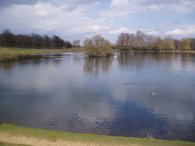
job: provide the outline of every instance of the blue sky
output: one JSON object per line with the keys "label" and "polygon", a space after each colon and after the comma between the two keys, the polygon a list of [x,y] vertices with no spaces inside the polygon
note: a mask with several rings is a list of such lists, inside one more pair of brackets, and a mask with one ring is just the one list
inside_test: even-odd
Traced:
{"label": "blue sky", "polygon": [[52,35],[55,34],[67,40],[83,39],[99,34],[114,42],[119,34],[123,32],[135,33],[138,29],[148,34],[157,35],[162,37],[171,36],[175,38],[190,37],[195,37],[195,0],[123,0],[59,0],[8,0],[4,1],[0,0],[0,29],[1,33],[4,29],[8,28],[15,33],[35,33]]}

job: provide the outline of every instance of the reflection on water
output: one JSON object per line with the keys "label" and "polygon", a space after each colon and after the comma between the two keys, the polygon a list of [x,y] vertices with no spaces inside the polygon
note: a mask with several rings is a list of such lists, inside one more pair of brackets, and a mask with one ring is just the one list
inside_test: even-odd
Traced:
{"label": "reflection on water", "polygon": [[98,58],[94,58],[90,57],[91,58],[87,58],[85,59],[84,70],[87,74],[88,73],[96,74],[108,72],[110,66],[113,60],[113,58],[105,58],[107,57],[100,58],[96,57]]}
{"label": "reflection on water", "polygon": [[[42,59],[30,60],[0,64],[0,122],[13,123],[25,126],[53,129],[66,131],[81,132],[115,135],[143,137],[148,135],[159,138],[168,139],[174,139],[195,140],[195,80],[194,76],[195,72],[195,56],[188,54],[157,54],[125,53],[117,54],[117,58],[89,58],[80,53],[64,53],[63,56],[58,56],[52,54]],[[155,92],[156,96],[150,96],[150,92]]]}

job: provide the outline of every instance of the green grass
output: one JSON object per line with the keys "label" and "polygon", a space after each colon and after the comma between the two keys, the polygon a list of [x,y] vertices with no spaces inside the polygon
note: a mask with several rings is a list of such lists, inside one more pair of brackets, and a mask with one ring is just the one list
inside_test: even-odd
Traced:
{"label": "green grass", "polygon": [[29,145],[17,144],[6,143],[4,142],[0,142],[0,146],[31,146]]}
{"label": "green grass", "polygon": [[20,56],[27,56],[35,54],[39,54],[52,53],[67,52],[82,51],[82,49],[38,49],[22,48],[10,48],[0,47],[0,61],[6,61],[19,60],[20,58]]}
{"label": "green grass", "polygon": [[195,142],[179,141],[162,140],[146,138],[135,138],[129,137],[111,136],[107,136],[92,134],[88,134],[74,133],[68,132],[54,131],[43,129],[38,129],[21,127],[13,125],[7,124],[0,124],[0,132],[7,133],[14,135],[21,136],[33,137],[50,140],[51,141],[55,141],[59,139],[69,141],[76,142],[76,141],[89,143],[108,144],[124,144],[122,145],[131,144],[136,144],[142,146],[142,145],[145,146],[195,146]]}

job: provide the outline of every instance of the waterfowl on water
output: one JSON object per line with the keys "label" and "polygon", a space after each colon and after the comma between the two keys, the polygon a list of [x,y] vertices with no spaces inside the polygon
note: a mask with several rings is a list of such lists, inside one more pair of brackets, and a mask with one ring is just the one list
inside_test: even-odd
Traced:
{"label": "waterfowl on water", "polygon": [[158,94],[154,92],[150,92],[150,96],[154,96]]}
{"label": "waterfowl on water", "polygon": [[127,82],[123,82],[123,85],[128,85],[128,83]]}

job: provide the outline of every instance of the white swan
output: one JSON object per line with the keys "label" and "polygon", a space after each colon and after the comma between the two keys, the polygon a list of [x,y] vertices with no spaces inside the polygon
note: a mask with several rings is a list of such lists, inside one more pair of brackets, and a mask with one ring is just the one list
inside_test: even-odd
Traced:
{"label": "white swan", "polygon": [[154,92],[150,92],[150,96],[154,96],[158,94]]}

